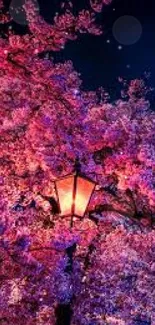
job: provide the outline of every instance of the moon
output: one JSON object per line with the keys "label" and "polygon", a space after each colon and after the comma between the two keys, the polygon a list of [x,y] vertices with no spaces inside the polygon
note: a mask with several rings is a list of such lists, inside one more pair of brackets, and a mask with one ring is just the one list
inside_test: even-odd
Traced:
{"label": "moon", "polygon": [[141,37],[142,33],[142,26],[140,22],[137,18],[133,16],[126,15],[120,17],[114,22],[112,30],[114,38],[121,44],[126,45],[132,45],[138,42]]}

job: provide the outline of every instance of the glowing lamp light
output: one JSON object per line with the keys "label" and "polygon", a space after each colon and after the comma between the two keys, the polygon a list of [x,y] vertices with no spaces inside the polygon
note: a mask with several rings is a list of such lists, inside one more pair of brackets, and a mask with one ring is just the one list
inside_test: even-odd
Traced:
{"label": "glowing lamp light", "polygon": [[83,176],[76,172],[75,174],[67,176],[55,182],[59,205],[60,211],[60,215],[63,216],[70,216],[68,215],[74,216],[83,217],[85,213],[91,197],[95,187],[96,183],[89,179],[84,176]]}

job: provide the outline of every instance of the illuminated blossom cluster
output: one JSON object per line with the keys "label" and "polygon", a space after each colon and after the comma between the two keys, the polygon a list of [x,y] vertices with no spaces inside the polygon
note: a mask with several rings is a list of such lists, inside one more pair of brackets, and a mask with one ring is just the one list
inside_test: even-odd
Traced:
{"label": "illuminated blossom cluster", "polygon": [[112,0],[90,0],[90,4],[92,9],[96,12],[101,12],[104,5],[108,5],[112,3]]}
{"label": "illuminated blossom cluster", "polygon": [[81,287],[74,310],[73,323],[78,324],[88,324],[92,323],[98,325],[104,324],[115,325],[120,324],[124,325],[139,324],[154,324],[154,317],[155,313],[154,302],[154,292],[152,285],[155,276],[154,251],[155,244],[154,237],[154,232],[147,234],[127,232],[121,225],[107,230],[107,222],[105,222],[101,239],[97,244],[95,254],[92,259],[89,267],[89,271],[83,277]]}
{"label": "illuminated blossom cluster", "polygon": [[[24,5],[28,24],[29,33],[17,35],[13,29],[9,29],[5,36],[0,38],[0,210],[1,214],[0,225],[0,323],[24,325],[55,325],[57,316],[56,307],[71,304],[73,311],[71,323],[75,325],[99,325],[103,323],[113,325],[135,325],[139,322],[150,325],[150,319],[155,322],[154,297],[152,286],[154,279],[154,234],[155,198],[155,115],[147,98],[148,89],[142,79],[133,80],[126,84],[120,99],[112,103],[103,88],[95,92],[82,90],[80,75],[75,71],[71,61],[56,64],[51,57],[52,51],[62,50],[68,40],[75,40],[81,32],[101,35],[101,29],[95,22],[95,14],[112,1],[89,1],[92,9],[82,10],[75,16],[72,10],[73,4],[69,4],[70,10],[65,10],[65,4],[62,3],[63,12],[56,14],[51,25],[46,22],[35,9],[33,2],[27,0]],[[53,181],[57,178],[72,172],[76,156],[80,159],[82,171],[96,181],[97,185],[84,220],[76,220],[71,231],[69,227],[71,220],[61,218],[54,210],[49,198],[56,198]],[[76,245],[72,274],[67,273],[68,259],[67,250]],[[4,12],[0,1],[1,14],[0,18],[3,23],[12,19]]]}

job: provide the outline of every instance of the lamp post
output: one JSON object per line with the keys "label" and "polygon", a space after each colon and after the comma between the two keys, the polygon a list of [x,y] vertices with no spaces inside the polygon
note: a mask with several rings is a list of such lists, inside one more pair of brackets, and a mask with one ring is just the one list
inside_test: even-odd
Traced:
{"label": "lamp post", "polygon": [[71,216],[70,226],[73,227],[73,217],[82,219],[84,216],[88,205],[95,187],[96,183],[81,173],[81,165],[78,158],[77,158],[75,162],[73,174],[70,174],[62,178],[55,181],[55,186],[57,197],[58,204],[59,206],[60,216],[65,217]]}
{"label": "lamp post", "polygon": [[[56,181],[55,182],[55,187],[57,196],[57,200],[59,207],[60,215],[64,218],[70,217],[70,226],[72,230],[74,219],[78,218],[83,219],[87,209],[90,200],[92,195],[95,188],[96,183],[81,173],[81,166],[78,158],[77,160],[76,158],[73,174],[64,177]],[[57,317],[56,325],[70,325],[71,320],[72,310],[71,305],[74,297],[72,297],[69,304],[58,304],[56,311],[56,319]],[[66,273],[71,274],[73,270],[73,256],[76,250],[76,243],[75,243],[66,249],[66,253],[68,257],[68,264],[65,270]]]}

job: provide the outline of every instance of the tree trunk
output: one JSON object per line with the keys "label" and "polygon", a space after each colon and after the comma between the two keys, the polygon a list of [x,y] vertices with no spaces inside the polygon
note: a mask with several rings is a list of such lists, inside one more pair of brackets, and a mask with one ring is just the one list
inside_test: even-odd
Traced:
{"label": "tree trunk", "polygon": [[[56,325],[70,325],[73,311],[72,313],[72,308],[73,296],[72,296],[70,301],[68,304],[64,304],[62,303],[58,304],[55,311],[56,321]],[[74,244],[66,249],[66,253],[68,257],[68,263],[66,267],[65,272],[71,275],[73,270],[73,255],[76,250],[76,243],[74,243]]]}
{"label": "tree trunk", "polygon": [[58,304],[58,305],[55,312],[56,320],[56,325],[69,325],[71,324],[72,310],[71,306],[71,302],[68,304]]}

